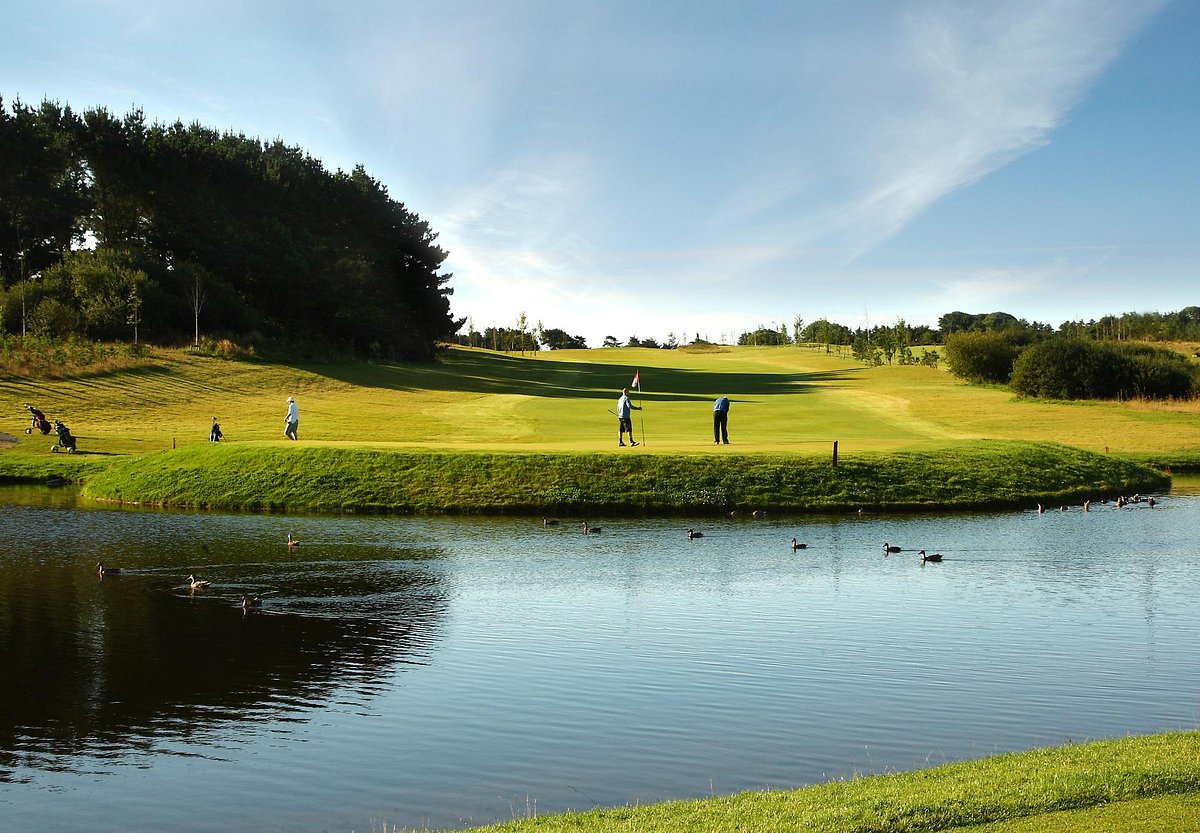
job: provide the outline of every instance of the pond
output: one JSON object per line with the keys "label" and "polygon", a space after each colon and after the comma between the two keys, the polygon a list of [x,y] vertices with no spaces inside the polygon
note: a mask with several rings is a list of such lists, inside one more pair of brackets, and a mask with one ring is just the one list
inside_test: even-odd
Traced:
{"label": "pond", "polygon": [[[62,490],[12,488],[0,492],[0,811],[8,829],[362,831],[376,824],[452,829],[528,815],[810,784],[1052,744],[1197,727],[1200,716],[1199,495],[1161,495],[1157,505],[1001,513],[590,520],[604,532],[585,536],[576,517],[549,528],[531,519],[297,517],[96,509]],[[186,580],[193,573],[213,586],[192,594]],[[262,610],[242,610],[245,594],[262,596]],[[942,563],[921,563],[921,548],[944,555]],[[100,580],[97,561],[123,571]],[[904,549],[885,556],[885,540]],[[793,553],[793,535],[809,546]]]}

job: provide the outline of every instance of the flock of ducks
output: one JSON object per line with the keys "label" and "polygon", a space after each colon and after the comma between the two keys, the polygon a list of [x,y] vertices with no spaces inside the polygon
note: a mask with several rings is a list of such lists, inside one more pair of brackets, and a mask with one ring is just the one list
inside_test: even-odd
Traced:
{"label": "flock of ducks", "polygon": [[[1112,502],[1116,508],[1143,503],[1152,509],[1156,504],[1154,497],[1137,494],[1130,497],[1120,496]],[[245,611],[261,609],[263,599],[258,595],[243,595],[240,606]],[[187,581],[190,592],[209,590],[212,581],[199,579],[190,574]],[[99,578],[121,575],[121,568],[106,566],[102,561],[96,564]],[[929,562],[942,562],[943,556],[939,553],[928,553],[922,548],[917,554],[923,564]],[[603,528],[590,525],[585,519],[581,525],[584,535],[600,534]],[[288,550],[293,551],[301,545],[289,531],[284,542]],[[903,552],[902,547],[884,541],[883,549],[885,555]],[[793,537],[790,543],[792,552],[807,549],[808,545]],[[686,533],[689,541],[705,537],[702,532],[689,528]],[[560,520],[542,517],[543,527],[560,526]],[[1093,501],[1087,500],[1082,503],[1082,511],[1089,512]],[[765,516],[764,510],[753,510],[750,514],[754,517]],[[1037,503],[1037,513],[1043,513],[1047,510],[1043,504]],[[1058,507],[1061,512],[1069,511],[1065,504]],[[739,511],[733,510],[727,516],[736,517]],[[1108,504],[1107,498],[1096,502],[1102,505]]]}
{"label": "flock of ducks", "polygon": [[[1119,509],[1129,505],[1143,504],[1152,509],[1158,503],[1153,496],[1144,496],[1137,493],[1132,496],[1119,496],[1112,501],[1112,505]],[[1083,512],[1090,512],[1093,505],[1109,505],[1109,499],[1101,499],[1097,501],[1085,500],[1082,504],[1081,508]],[[1037,503],[1037,513],[1046,513],[1047,509],[1042,503]],[[1067,512],[1070,508],[1065,504],[1061,504],[1057,510],[1061,512]]]}
{"label": "flock of ducks", "polygon": [[[929,562],[940,562],[944,559],[942,553],[928,553],[922,548],[917,554],[922,564]],[[582,523],[582,530],[585,535],[602,533],[602,528],[590,525],[585,519]],[[884,541],[883,550],[885,555],[902,552],[903,548]],[[794,552],[808,548],[808,544],[799,541],[797,537],[793,537],[790,542],[790,548]],[[689,541],[704,538],[704,533],[693,528],[688,528],[686,534]],[[561,525],[559,520],[542,517],[542,527],[555,527]],[[758,515],[758,510],[753,514]]]}
{"label": "flock of ducks", "polygon": [[[261,594],[242,594],[239,606],[244,612],[259,611],[263,606],[263,600]],[[212,581],[205,579],[198,579],[193,573],[187,577],[186,584],[190,594],[207,591],[212,588]],[[108,566],[101,562],[97,562],[96,567],[98,576],[101,580],[109,576],[118,576],[122,574],[121,568]],[[288,532],[284,543],[289,551],[295,550],[301,543]]]}

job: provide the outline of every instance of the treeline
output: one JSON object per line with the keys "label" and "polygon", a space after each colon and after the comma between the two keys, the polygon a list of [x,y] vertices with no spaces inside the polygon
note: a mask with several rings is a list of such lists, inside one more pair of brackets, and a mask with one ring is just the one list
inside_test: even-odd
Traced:
{"label": "treeline", "polygon": [[147,124],[140,110],[119,119],[100,107],[81,114],[47,101],[34,107],[0,100],[0,331],[25,335],[168,343],[223,337],[248,342],[337,345],[362,355],[431,359],[438,341],[450,338],[460,325],[450,316],[448,275],[439,271],[446,256],[429,225],[398,202],[360,166],[349,172],[331,172],[299,148],[211,130],[198,124]]}

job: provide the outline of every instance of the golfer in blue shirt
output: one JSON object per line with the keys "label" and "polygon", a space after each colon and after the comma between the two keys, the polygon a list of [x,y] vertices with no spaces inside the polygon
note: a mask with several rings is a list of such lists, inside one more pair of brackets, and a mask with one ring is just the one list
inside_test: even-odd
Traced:
{"label": "golfer in blue shirt", "polygon": [[728,414],[730,406],[730,400],[726,397],[722,396],[714,402],[713,419],[714,444],[729,443],[727,431]]}

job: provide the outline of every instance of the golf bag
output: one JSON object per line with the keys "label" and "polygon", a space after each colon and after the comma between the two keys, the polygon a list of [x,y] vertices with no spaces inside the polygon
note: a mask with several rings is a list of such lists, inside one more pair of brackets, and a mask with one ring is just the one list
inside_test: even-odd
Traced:
{"label": "golf bag", "polygon": [[56,452],[62,450],[68,453],[74,453],[76,449],[76,440],[71,434],[68,428],[61,421],[55,420],[54,426],[58,436],[58,443],[51,448],[52,452]]}
{"label": "golf bag", "polygon": [[38,430],[42,435],[47,435],[51,428],[50,422],[46,418],[44,413],[28,404],[24,405],[31,415],[32,423],[31,427],[26,429],[25,433],[31,435],[34,430]]}

